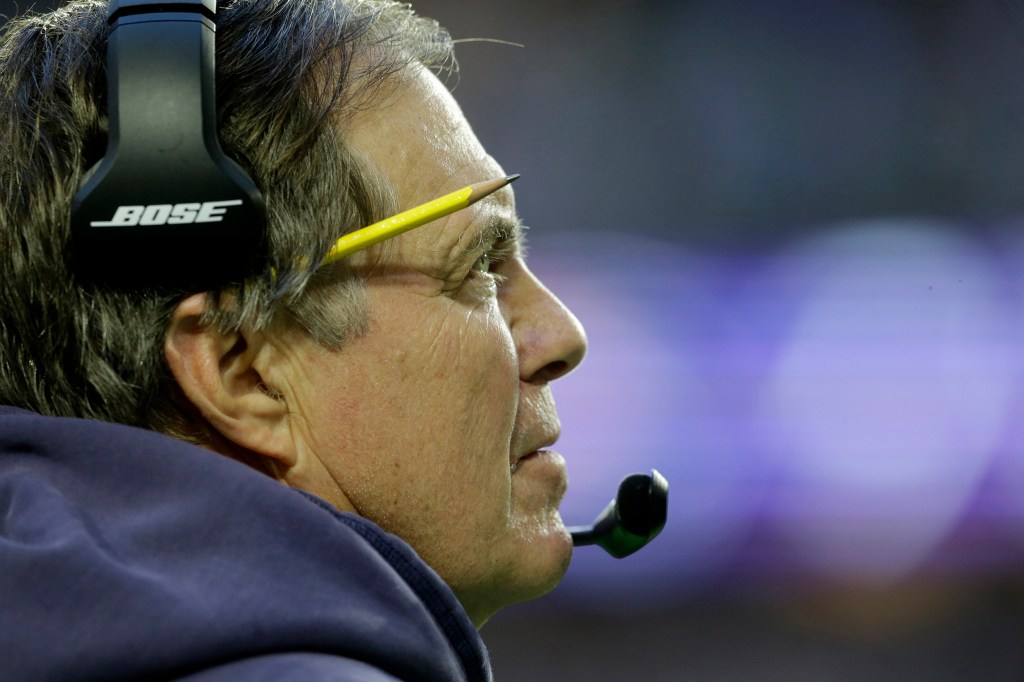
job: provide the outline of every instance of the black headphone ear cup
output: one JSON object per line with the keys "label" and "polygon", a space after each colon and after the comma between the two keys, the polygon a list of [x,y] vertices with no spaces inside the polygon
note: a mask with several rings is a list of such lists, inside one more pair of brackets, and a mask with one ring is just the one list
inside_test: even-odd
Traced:
{"label": "black headphone ear cup", "polygon": [[89,172],[72,205],[72,255],[75,274],[92,283],[114,286],[201,290],[241,281],[266,267],[265,206],[256,184],[221,150],[216,134],[215,79],[215,4],[213,0],[177,0],[171,5],[151,0],[112,0],[107,14],[111,27],[107,45],[107,67],[109,131],[105,156]]}

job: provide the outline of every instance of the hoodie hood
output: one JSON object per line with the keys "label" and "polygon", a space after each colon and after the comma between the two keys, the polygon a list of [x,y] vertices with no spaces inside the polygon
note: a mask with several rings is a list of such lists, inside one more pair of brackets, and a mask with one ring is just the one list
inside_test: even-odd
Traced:
{"label": "hoodie hood", "polygon": [[140,679],[241,680],[491,680],[487,651],[453,593],[407,544],[359,516],[340,513],[322,500],[288,487],[218,454],[148,431],[96,421],[47,417],[0,406],[0,642],[5,680],[136,680]]}

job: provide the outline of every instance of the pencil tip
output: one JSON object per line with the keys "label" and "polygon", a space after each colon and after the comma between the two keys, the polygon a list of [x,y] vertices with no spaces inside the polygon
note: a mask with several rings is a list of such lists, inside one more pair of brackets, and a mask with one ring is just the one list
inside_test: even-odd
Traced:
{"label": "pencil tip", "polygon": [[517,173],[506,176],[505,181],[506,179],[506,184],[513,182],[518,179],[520,178],[520,174]]}

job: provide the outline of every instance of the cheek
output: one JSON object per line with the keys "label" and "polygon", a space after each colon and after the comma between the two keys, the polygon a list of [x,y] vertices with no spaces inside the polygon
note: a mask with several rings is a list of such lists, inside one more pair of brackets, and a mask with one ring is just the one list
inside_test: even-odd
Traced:
{"label": "cheek", "polygon": [[509,451],[519,398],[518,364],[509,330],[494,301],[468,307],[446,299],[372,300],[375,314],[370,332],[331,356],[317,371],[317,383],[335,385],[335,391],[322,390],[314,410],[324,431],[317,435],[315,449],[360,512],[411,541],[435,542],[453,527],[503,523],[509,512]]}
{"label": "cheek", "polygon": [[499,461],[507,462],[507,453],[517,411],[519,388],[518,365],[511,335],[496,305],[489,303],[468,310],[452,304],[444,314],[429,317],[418,331],[416,341],[405,347],[399,371],[404,381],[403,394],[421,409],[416,420],[424,427],[423,439],[446,447],[447,453],[437,453],[438,457],[461,456],[461,460],[447,463],[469,469],[490,470]]}
{"label": "cheek", "polygon": [[369,343],[375,346],[382,376],[398,384],[392,388],[412,400],[476,404],[481,397],[496,398],[503,396],[513,402],[518,384],[518,362],[512,336],[496,302],[490,299],[470,305],[439,297],[412,305],[382,307]]}
{"label": "cheek", "polygon": [[487,538],[501,531],[510,516],[510,476],[509,451],[518,405],[518,370],[512,339],[496,305],[478,306],[469,311],[451,303],[446,313],[426,316],[407,343],[396,348],[395,378],[400,384],[403,420],[402,431],[387,445],[392,454],[392,471],[402,471],[404,476],[394,484],[406,492],[385,514],[392,531],[404,536],[429,557],[442,564],[441,556],[458,546],[458,552],[468,552],[475,538]]}

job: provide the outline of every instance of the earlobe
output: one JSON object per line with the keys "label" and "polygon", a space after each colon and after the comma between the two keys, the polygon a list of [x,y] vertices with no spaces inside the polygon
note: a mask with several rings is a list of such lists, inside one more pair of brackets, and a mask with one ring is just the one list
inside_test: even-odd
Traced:
{"label": "earlobe", "polygon": [[295,465],[295,455],[287,420],[288,410],[282,394],[267,381],[258,368],[273,351],[260,334],[241,332],[223,332],[214,325],[203,324],[200,317],[209,303],[206,294],[196,294],[185,299],[176,307],[168,327],[164,347],[167,363],[183,395],[222,442],[210,444],[213,449],[229,448],[233,451],[224,453],[249,462],[254,455],[273,460],[271,470]]}

